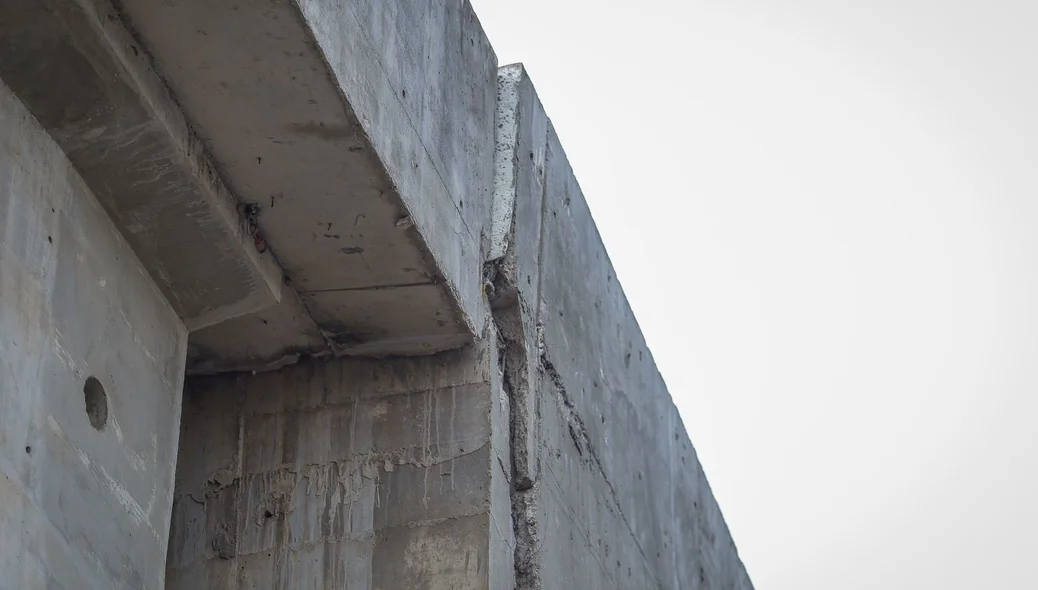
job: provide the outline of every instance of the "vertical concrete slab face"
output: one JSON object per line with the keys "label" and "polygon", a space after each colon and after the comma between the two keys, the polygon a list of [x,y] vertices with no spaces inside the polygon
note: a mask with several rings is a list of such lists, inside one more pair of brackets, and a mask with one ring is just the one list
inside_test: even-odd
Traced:
{"label": "vertical concrete slab face", "polygon": [[167,589],[178,590],[218,588],[489,589],[495,566],[510,571],[510,564],[490,559],[497,526],[508,532],[508,522],[496,524],[491,513],[492,488],[503,485],[493,470],[501,450],[493,432],[507,432],[507,426],[494,423],[504,413],[494,392],[496,367],[492,345],[414,359],[308,361],[276,372],[189,378],[187,386],[167,570]]}
{"label": "vertical concrete slab face", "polygon": [[101,588],[126,589],[161,588],[169,527],[187,333],[181,321],[65,155],[5,85],[0,82],[0,588]]}
{"label": "vertical concrete slab face", "polygon": [[752,588],[688,437],[616,277],[586,203],[561,146],[521,65],[500,69],[496,177],[491,255],[494,319],[503,330],[505,376],[521,375],[504,383],[511,403],[512,493],[516,588],[568,587],[607,588]]}
{"label": "vertical concrete slab face", "polygon": [[480,267],[489,217],[493,177],[495,86],[497,59],[470,4],[464,0],[439,0],[428,2],[386,2],[379,0],[298,0],[298,5],[336,80],[387,170],[389,176],[472,328],[481,326]]}

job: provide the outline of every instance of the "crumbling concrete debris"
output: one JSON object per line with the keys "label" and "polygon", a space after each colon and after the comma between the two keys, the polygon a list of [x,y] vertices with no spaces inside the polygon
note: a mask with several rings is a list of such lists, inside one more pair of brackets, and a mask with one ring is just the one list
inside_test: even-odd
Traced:
{"label": "crumbling concrete debris", "polygon": [[542,586],[540,571],[540,541],[538,533],[538,522],[536,515],[538,496],[537,484],[526,490],[512,490],[512,515],[515,538],[514,566],[516,590],[541,590]]}
{"label": "crumbling concrete debris", "polygon": [[490,304],[498,338],[498,361],[504,389],[509,399],[510,492],[512,522],[515,539],[514,563],[516,590],[538,590],[542,588],[540,574],[540,541],[538,536],[536,462],[534,438],[535,421],[539,419],[529,377],[530,355],[523,304],[510,280],[514,273],[504,263],[510,256],[484,265],[484,290]]}

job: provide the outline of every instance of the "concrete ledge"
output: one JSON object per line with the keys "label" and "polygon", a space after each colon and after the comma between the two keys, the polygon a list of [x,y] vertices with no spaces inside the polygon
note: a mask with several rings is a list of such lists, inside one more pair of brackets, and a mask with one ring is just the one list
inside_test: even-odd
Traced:
{"label": "concrete ledge", "polygon": [[[422,355],[469,343],[482,323],[481,254],[490,198],[496,59],[468,3],[459,1],[412,3],[316,0],[274,2],[267,0],[121,0],[120,7],[132,29],[144,43],[233,191],[258,206],[257,224],[299,296],[288,303],[192,336],[198,356],[189,360],[189,366],[266,367],[294,354]],[[299,326],[284,324],[285,318],[300,318]]]}
{"label": "concrete ledge", "polygon": [[255,245],[250,224],[218,176],[158,76],[150,68],[147,56],[122,25],[115,10],[106,2],[83,0],[3,0],[0,4],[0,76],[63,149],[190,330],[271,306],[279,300],[283,277],[275,260]]}

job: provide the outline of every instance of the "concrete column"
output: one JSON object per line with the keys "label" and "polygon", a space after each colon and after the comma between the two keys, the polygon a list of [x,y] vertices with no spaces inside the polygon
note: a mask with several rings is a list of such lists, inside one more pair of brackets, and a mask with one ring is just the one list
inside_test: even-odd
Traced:
{"label": "concrete column", "polygon": [[[265,374],[235,373],[187,379],[166,586],[171,590],[203,590],[213,588],[372,588],[489,589],[493,575],[511,575],[507,488],[500,465],[508,456],[507,402],[502,399],[495,350],[490,339],[484,346],[419,358],[313,360]],[[503,513],[492,516],[493,497]]]}
{"label": "concrete column", "polygon": [[0,588],[101,589],[161,588],[168,535],[187,335],[183,324],[66,156],[5,84],[0,81]]}

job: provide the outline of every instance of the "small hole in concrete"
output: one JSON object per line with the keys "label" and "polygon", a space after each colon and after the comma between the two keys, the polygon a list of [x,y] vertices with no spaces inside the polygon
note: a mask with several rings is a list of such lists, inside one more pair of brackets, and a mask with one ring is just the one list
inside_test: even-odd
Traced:
{"label": "small hole in concrete", "polygon": [[103,386],[97,378],[91,376],[86,381],[83,389],[85,398],[85,409],[92,427],[99,431],[105,427],[108,416],[108,411],[107,396]]}
{"label": "small hole in concrete", "polygon": [[271,511],[267,510],[265,510],[264,513],[264,518],[266,518],[268,519],[273,517],[273,513]]}
{"label": "small hole in concrete", "polygon": [[31,450],[31,446],[27,446],[25,447],[25,451],[27,454],[31,454],[32,448]]}
{"label": "small hole in concrete", "polygon": [[50,236],[49,235],[47,239],[49,243],[53,243],[52,237]]}

